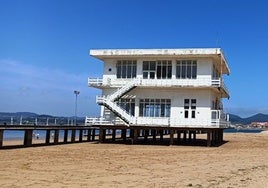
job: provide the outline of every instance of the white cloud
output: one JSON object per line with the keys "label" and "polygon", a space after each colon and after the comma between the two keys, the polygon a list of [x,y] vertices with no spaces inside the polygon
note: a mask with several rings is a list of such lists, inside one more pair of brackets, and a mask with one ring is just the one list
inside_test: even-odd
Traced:
{"label": "white cloud", "polygon": [[75,96],[73,93],[74,90],[80,90],[80,94],[78,98],[78,115],[91,115],[98,116],[97,107],[95,103],[95,96],[99,91],[87,87],[87,73],[74,74],[65,70],[53,69],[45,67],[40,67],[9,59],[2,59],[0,62],[0,78],[1,82],[0,93],[0,111],[29,111],[39,113],[45,113],[55,115],[73,115],[74,102]]}

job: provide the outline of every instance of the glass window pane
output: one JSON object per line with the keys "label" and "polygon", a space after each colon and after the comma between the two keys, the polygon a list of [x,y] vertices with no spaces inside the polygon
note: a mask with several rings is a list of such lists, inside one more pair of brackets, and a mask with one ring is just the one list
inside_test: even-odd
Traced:
{"label": "glass window pane", "polygon": [[161,65],[158,65],[157,68],[157,79],[161,79]]}
{"label": "glass window pane", "polygon": [[147,61],[143,61],[143,70],[149,70],[149,62]]}
{"label": "glass window pane", "polygon": [[186,77],[186,61],[182,61],[182,73],[181,78],[185,79]]}
{"label": "glass window pane", "polygon": [[117,73],[117,78],[121,78],[121,63],[119,64],[118,62],[117,67],[117,71],[116,69]]}
{"label": "glass window pane", "polygon": [[184,115],[185,118],[188,118],[188,110],[185,110]]}
{"label": "glass window pane", "polygon": [[167,78],[171,78],[172,76],[172,66],[168,66],[168,69]]}
{"label": "glass window pane", "polygon": [[136,78],[136,74],[137,70],[136,72],[137,68],[136,64],[134,64],[132,68],[132,78]]}
{"label": "glass window pane", "polygon": [[126,75],[127,65],[126,61],[123,61],[122,72],[122,78],[126,78]]}
{"label": "glass window pane", "polygon": [[156,62],[155,61],[151,61],[150,64],[150,70],[156,70]]}
{"label": "glass window pane", "polygon": [[167,67],[166,66],[162,66],[162,78],[166,78],[167,76]]}
{"label": "glass window pane", "polygon": [[155,72],[150,72],[150,79],[154,79],[155,77]]}
{"label": "glass window pane", "polygon": [[191,61],[187,61],[187,78],[190,79],[191,77],[191,71],[192,73],[191,66]]}
{"label": "glass window pane", "polygon": [[195,79],[196,79],[197,75],[197,67],[196,62],[194,65],[193,63],[192,70],[192,78]]}
{"label": "glass window pane", "polygon": [[148,79],[148,72],[143,72],[143,77],[144,79]]}
{"label": "glass window pane", "polygon": [[195,118],[195,111],[192,111],[191,116],[191,118]]}

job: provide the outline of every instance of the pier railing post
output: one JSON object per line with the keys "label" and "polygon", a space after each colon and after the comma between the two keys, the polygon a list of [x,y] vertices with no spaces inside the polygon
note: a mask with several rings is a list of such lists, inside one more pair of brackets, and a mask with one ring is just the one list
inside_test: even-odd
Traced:
{"label": "pier railing post", "polygon": [[4,130],[0,130],[0,147],[4,146],[3,145],[3,138]]}
{"label": "pier railing post", "polygon": [[79,142],[82,142],[83,140],[83,129],[80,129],[79,132]]}
{"label": "pier railing post", "polygon": [[45,143],[48,144],[50,143],[50,130],[46,130],[46,139]]}
{"label": "pier railing post", "polygon": [[72,144],[73,143],[75,142],[76,134],[76,130],[74,129],[72,129],[71,140]]}
{"label": "pier railing post", "polygon": [[64,131],[64,141],[62,142],[67,143],[68,139],[68,130],[66,128]]}
{"label": "pier railing post", "polygon": [[57,128],[54,132],[54,144],[58,144],[59,140],[59,131]]}
{"label": "pier railing post", "polygon": [[91,139],[91,129],[88,129],[87,141],[90,141]]}
{"label": "pier railing post", "polygon": [[24,146],[31,146],[32,144],[32,142],[33,130],[25,130],[24,137]]}

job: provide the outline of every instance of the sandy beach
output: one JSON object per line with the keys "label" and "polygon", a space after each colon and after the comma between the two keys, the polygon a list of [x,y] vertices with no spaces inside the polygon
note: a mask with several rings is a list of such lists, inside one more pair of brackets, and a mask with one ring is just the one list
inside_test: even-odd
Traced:
{"label": "sandy beach", "polygon": [[107,144],[85,143],[80,143],[64,145],[26,148],[7,150],[0,150],[0,186],[3,187],[230,187],[254,187],[263,188],[268,187],[268,133],[257,134],[233,133],[224,134],[224,139],[228,142],[219,147],[178,146],[142,145]]}

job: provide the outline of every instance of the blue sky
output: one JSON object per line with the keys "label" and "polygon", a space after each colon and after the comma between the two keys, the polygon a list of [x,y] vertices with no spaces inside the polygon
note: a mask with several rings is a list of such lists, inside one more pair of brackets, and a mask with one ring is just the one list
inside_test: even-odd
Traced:
{"label": "blue sky", "polygon": [[60,115],[69,116],[74,115],[75,97],[73,90],[82,91],[78,97],[78,115],[99,116],[99,108],[95,103],[95,96],[100,93],[97,89],[87,87],[87,77],[100,77],[102,73],[102,63],[88,55],[88,50],[94,48],[177,48],[200,47],[222,47],[226,55],[231,71],[231,75],[224,78],[231,94],[230,100],[223,100],[227,112],[234,113],[245,117],[259,112],[268,113],[267,86],[268,61],[266,57],[268,49],[268,13],[267,9],[268,5],[266,1],[242,1],[192,0],[187,1],[171,0],[135,0],[131,1],[121,0],[31,0],[0,0],[0,111],[8,112],[27,111],[36,112],[42,114]]}

